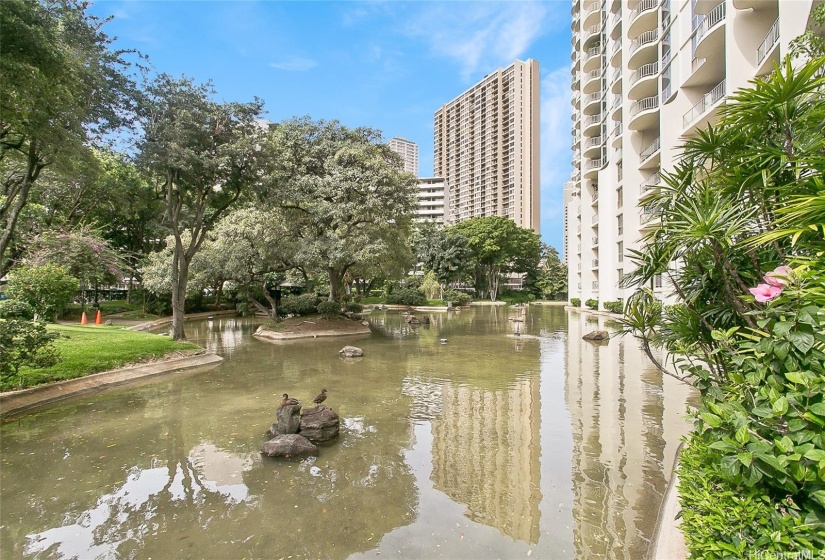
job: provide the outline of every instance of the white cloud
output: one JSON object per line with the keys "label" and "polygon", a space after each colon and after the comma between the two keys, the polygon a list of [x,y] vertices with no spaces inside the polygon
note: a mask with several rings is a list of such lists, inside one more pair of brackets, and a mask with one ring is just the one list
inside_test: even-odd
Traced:
{"label": "white cloud", "polygon": [[540,2],[464,2],[448,4],[425,4],[426,8],[409,18],[404,29],[405,34],[428,42],[430,50],[435,56],[453,59],[460,65],[462,77],[466,80],[473,78],[481,70],[488,71],[511,63],[522,55],[535,40],[547,30],[545,22],[549,13],[548,4]]}
{"label": "white cloud", "polygon": [[562,252],[561,244],[563,223],[563,185],[570,179],[572,153],[571,148],[571,120],[572,108],[570,102],[571,96],[569,67],[565,65],[544,75],[541,82],[541,148],[541,210],[542,222],[541,226],[543,237]]}
{"label": "white cloud", "polygon": [[306,71],[312,69],[318,65],[317,61],[309,58],[293,56],[277,62],[271,62],[269,66],[280,70],[289,71]]}

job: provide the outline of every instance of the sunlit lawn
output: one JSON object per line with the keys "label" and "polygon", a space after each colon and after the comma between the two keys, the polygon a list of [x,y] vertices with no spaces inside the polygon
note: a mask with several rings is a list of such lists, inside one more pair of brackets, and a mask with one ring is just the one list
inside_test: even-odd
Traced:
{"label": "sunlit lawn", "polygon": [[21,369],[23,380],[22,385],[3,384],[0,389],[6,391],[56,381],[75,378],[162,356],[170,352],[195,349],[199,347],[192,343],[178,343],[167,337],[149,333],[124,330],[120,327],[110,326],[94,326],[58,325],[50,324],[48,330],[62,335],[55,343],[63,359],[57,364],[49,368],[34,369],[26,368]]}

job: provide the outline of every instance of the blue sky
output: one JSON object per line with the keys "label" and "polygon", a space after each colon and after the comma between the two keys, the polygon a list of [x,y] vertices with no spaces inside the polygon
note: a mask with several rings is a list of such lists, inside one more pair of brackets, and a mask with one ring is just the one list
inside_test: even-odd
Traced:
{"label": "blue sky", "polygon": [[538,59],[541,70],[541,231],[543,240],[562,252],[562,192],[570,171],[570,4],[569,0],[520,2],[464,1],[438,2],[362,1],[128,1],[100,0],[91,8],[94,15],[115,17],[104,29],[117,39],[116,47],[135,48],[148,56],[156,71],[190,76],[201,82],[212,80],[221,99],[247,101],[256,96],[266,101],[267,118],[273,121],[306,114],[315,119],[336,119],[348,126],[369,126],[382,130],[386,139],[399,135],[419,144],[421,177],[433,174],[433,113],[495,69],[509,65],[516,59]]}

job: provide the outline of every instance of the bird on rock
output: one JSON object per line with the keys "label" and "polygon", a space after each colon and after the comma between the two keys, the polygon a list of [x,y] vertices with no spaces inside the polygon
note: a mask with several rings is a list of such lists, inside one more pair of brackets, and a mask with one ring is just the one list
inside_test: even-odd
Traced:
{"label": "bird on rock", "polygon": [[319,394],[314,398],[313,402],[317,405],[316,408],[327,399],[327,391],[324,387]]}
{"label": "bird on rock", "polygon": [[294,398],[290,398],[287,393],[284,393],[283,396],[281,403],[281,406],[292,406],[296,405],[300,406],[300,401]]}

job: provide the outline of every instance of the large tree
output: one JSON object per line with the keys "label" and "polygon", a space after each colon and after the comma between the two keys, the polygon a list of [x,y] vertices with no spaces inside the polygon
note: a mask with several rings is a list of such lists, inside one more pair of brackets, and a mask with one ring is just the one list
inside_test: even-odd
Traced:
{"label": "large tree", "polygon": [[308,118],[288,120],[276,126],[269,145],[271,166],[267,178],[268,188],[265,193],[267,203],[286,210],[294,234],[301,242],[298,260],[325,272],[329,280],[329,300],[339,300],[341,286],[354,266],[371,262],[382,255],[388,255],[397,242],[408,238],[412,212],[416,205],[415,193],[416,177],[403,171],[398,155],[381,142],[380,132],[367,128],[350,129],[335,121],[314,121]]}
{"label": "large tree", "polygon": [[527,272],[538,267],[541,256],[541,244],[539,235],[529,229],[519,227],[509,218],[498,216],[470,218],[453,226],[448,230],[462,235],[467,238],[470,251],[470,261],[474,268],[475,286],[481,297],[489,296],[492,301],[496,301],[500,279],[503,274]]}
{"label": "large tree", "polygon": [[111,50],[111,40],[101,29],[106,22],[86,13],[90,3],[77,0],[3,0],[0,4],[0,83],[4,84],[0,100],[0,229],[0,278],[10,267],[7,255],[21,213],[28,202],[32,187],[47,168],[59,173],[73,175],[87,164],[90,145],[101,141],[109,131],[133,119],[137,90],[128,73],[130,65],[126,59],[127,51]]}
{"label": "large tree", "polygon": [[143,116],[144,137],[139,143],[138,162],[152,177],[165,205],[165,218],[174,240],[171,274],[172,298],[172,337],[177,340],[185,339],[183,320],[190,264],[204,242],[208,233],[221,218],[258,179],[260,159],[264,130],[256,121],[261,115],[263,103],[257,99],[248,103],[215,101],[211,84],[198,85],[188,78],[175,78],[163,74],[148,85]]}

